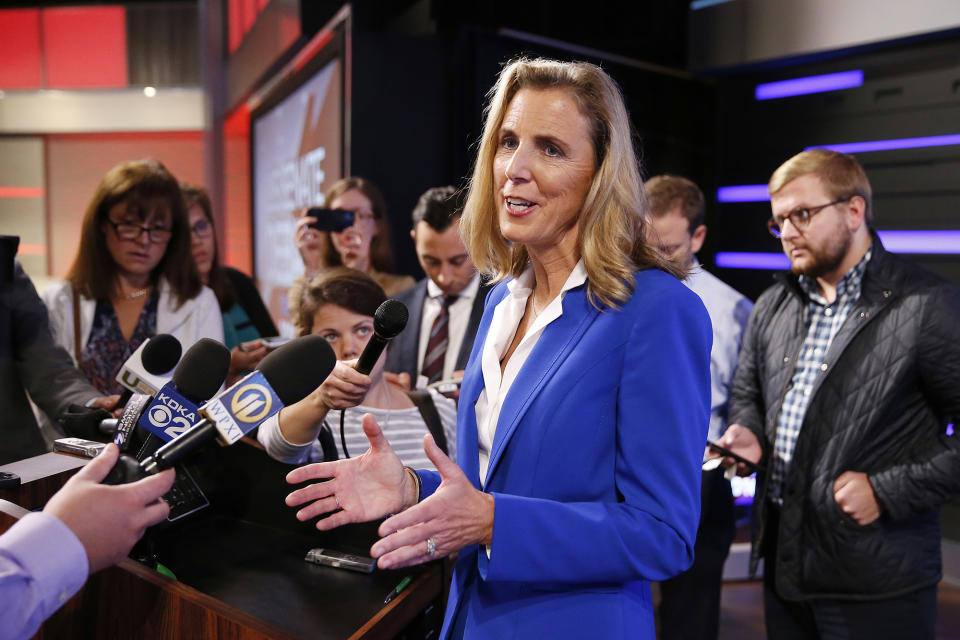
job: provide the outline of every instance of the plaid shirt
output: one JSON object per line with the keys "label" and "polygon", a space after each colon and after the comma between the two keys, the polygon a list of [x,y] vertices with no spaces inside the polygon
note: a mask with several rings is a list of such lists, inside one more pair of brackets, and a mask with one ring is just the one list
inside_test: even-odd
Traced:
{"label": "plaid shirt", "polygon": [[770,499],[782,505],[782,489],[817,377],[827,368],[823,361],[834,338],[860,297],[864,272],[872,254],[872,247],[864,256],[837,284],[835,301],[830,303],[822,296],[816,279],[803,276],[799,278],[800,285],[806,291],[808,299],[804,314],[807,333],[795,363],[795,368],[781,407],[777,425],[769,492]]}

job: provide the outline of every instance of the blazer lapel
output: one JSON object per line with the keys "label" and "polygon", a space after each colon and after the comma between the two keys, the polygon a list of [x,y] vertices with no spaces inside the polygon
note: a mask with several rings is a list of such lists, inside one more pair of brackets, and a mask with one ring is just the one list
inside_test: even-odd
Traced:
{"label": "blazer lapel", "polygon": [[[504,401],[496,428],[491,455],[484,486],[488,485],[506,446],[533,400],[552,377],[579,342],[583,334],[597,316],[598,310],[590,304],[586,296],[586,283],[567,292],[562,302],[563,314],[546,327],[515,379]],[[474,412],[473,431],[476,439],[475,410]]]}

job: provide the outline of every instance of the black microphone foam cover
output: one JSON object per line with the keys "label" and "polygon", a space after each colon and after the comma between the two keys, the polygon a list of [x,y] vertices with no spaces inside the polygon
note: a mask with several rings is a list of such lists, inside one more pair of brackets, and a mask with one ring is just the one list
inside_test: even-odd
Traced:
{"label": "black microphone foam cover", "polygon": [[225,381],[230,363],[230,350],[220,342],[207,338],[201,338],[187,350],[175,371],[172,379],[178,391],[186,398],[198,404],[211,398]]}
{"label": "black microphone foam cover", "polygon": [[177,338],[169,334],[157,334],[149,339],[141,354],[141,362],[144,369],[152,375],[162,375],[172,370],[177,364],[182,354],[182,346]]}
{"label": "black microphone foam cover", "polygon": [[284,405],[288,406],[301,400],[323,383],[333,369],[336,363],[336,356],[326,339],[317,335],[308,335],[290,341],[268,354],[260,363],[257,368],[266,378]]}
{"label": "black microphone foam cover", "polygon": [[396,337],[405,328],[409,316],[409,312],[405,304],[398,300],[388,299],[377,308],[374,318],[374,329],[375,333],[384,338],[390,340]]}

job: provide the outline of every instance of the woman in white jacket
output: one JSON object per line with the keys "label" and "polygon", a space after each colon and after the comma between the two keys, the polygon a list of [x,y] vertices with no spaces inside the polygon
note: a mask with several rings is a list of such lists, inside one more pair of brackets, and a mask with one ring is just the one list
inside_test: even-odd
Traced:
{"label": "woman in white jacket", "polygon": [[109,171],[101,181],[85,213],[77,255],[64,283],[50,286],[41,294],[49,311],[54,337],[71,355],[96,388],[107,395],[123,391],[114,378],[126,359],[149,337],[163,332],[176,336],[185,350],[201,337],[224,340],[218,303],[212,291],[201,284],[190,250],[190,231],[178,182],[162,164],[154,160],[123,162]]}

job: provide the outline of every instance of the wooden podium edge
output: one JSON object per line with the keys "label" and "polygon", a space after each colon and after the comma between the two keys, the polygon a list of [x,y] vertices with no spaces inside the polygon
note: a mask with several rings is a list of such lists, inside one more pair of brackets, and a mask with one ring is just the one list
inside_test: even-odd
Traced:
{"label": "wooden podium edge", "polygon": [[423,611],[442,591],[442,573],[438,565],[434,565],[423,572],[403,591],[387,605],[350,636],[350,640],[361,640],[393,639],[411,621],[404,614],[405,610]]}

